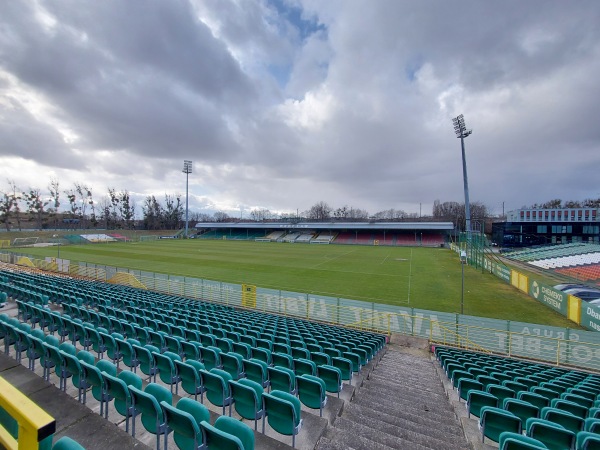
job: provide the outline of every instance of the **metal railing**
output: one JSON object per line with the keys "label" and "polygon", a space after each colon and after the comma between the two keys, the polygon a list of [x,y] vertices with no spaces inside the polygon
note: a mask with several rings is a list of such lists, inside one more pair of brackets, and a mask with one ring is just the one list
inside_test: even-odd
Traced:
{"label": "metal railing", "polygon": [[[315,297],[305,294],[255,288],[250,308],[244,298],[242,285],[135,271],[121,271],[117,268],[106,266],[86,266],[73,263],[63,265],[48,261],[28,258],[32,265],[43,270],[104,281],[111,281],[130,285],[138,283],[148,290],[221,304],[228,306],[334,324],[389,335],[396,333],[427,339],[432,343],[464,347],[505,355],[542,361],[553,364],[573,366],[600,371],[600,333],[582,331],[517,322],[516,329],[514,322],[395,307],[402,312],[388,312],[375,309],[390,306],[333,298]],[[0,254],[0,261],[10,260],[6,254]],[[344,305],[344,300],[356,306]],[[484,327],[477,324],[489,324]]]}

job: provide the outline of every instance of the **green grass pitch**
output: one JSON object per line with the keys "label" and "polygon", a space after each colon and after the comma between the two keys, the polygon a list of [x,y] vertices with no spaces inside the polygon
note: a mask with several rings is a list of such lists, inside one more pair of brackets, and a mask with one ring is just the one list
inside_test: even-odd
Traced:
{"label": "green grass pitch", "polygon": [[[441,248],[265,243],[242,241],[180,240],[163,240],[137,243],[117,243],[60,247],[61,258],[127,268],[235,283],[249,283],[260,287],[323,295],[446,312],[460,312],[461,286],[461,266],[455,252]],[[464,314],[559,326],[577,327],[574,323],[535,301],[493,275],[465,266]],[[25,252],[40,256],[57,256],[57,247],[27,248]]]}

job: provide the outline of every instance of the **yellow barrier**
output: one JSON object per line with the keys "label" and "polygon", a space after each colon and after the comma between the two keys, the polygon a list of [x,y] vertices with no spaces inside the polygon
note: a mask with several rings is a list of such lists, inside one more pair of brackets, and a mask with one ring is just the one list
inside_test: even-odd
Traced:
{"label": "yellow barrier", "polygon": [[109,282],[107,283],[124,285],[146,290],[148,288],[144,284],[139,281],[134,275],[127,273],[119,272],[106,281]]}
{"label": "yellow barrier", "polygon": [[0,425],[0,444],[10,450],[34,450],[39,448],[41,442],[46,438],[53,435],[56,429],[56,423],[54,419],[23,394],[0,376],[0,405],[18,424],[18,436],[16,439],[10,431]]}

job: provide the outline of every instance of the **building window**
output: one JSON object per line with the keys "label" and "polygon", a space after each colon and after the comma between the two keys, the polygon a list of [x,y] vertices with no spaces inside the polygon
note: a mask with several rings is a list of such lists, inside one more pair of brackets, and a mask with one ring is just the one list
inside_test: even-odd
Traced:
{"label": "building window", "polygon": [[538,225],[537,228],[537,233],[543,233],[543,234],[547,233],[547,226],[545,225]]}

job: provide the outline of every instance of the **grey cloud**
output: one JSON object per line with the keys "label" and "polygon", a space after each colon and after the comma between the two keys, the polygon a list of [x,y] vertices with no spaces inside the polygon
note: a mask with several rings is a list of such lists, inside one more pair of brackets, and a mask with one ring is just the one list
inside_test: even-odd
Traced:
{"label": "grey cloud", "polygon": [[[0,155],[20,155],[46,165],[70,168],[77,165],[133,192],[163,191],[181,192],[180,180],[169,180],[180,159],[189,158],[206,167],[193,184],[199,207],[227,202],[243,205],[263,205],[272,209],[306,209],[321,199],[335,206],[348,204],[370,210],[414,208],[419,202],[430,205],[435,199],[461,201],[463,191],[459,141],[454,137],[450,118],[462,112],[475,133],[466,140],[472,200],[497,205],[504,201],[516,207],[553,198],[583,198],[600,195],[591,182],[600,164],[600,132],[596,124],[600,111],[600,86],[595,79],[600,67],[600,4],[591,0],[577,2],[549,1],[461,2],[351,1],[186,1],[77,2],[70,0],[53,0],[41,4],[56,21],[54,26],[41,25],[33,2],[4,2],[0,19],[0,69],[52,104],[54,118],[67,125],[80,138],[73,144],[65,144],[53,123],[32,115],[22,104],[10,118],[3,109],[0,124]],[[317,25],[308,36],[286,11],[290,4],[302,9],[302,16]],[[75,149],[89,156],[87,160],[69,159]],[[144,170],[135,174],[133,161],[144,161]]]}

